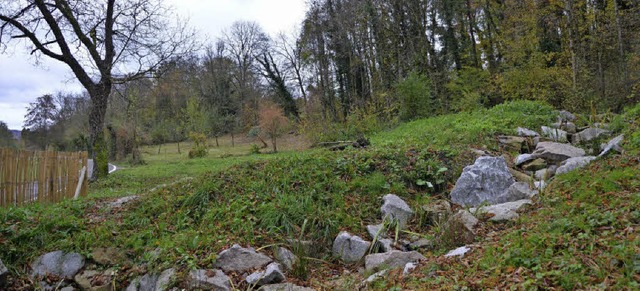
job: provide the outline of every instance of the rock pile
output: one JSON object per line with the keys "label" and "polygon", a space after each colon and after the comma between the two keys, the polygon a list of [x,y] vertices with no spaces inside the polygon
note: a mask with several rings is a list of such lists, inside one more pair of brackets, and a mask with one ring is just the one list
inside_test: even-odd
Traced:
{"label": "rock pile", "polygon": [[[499,136],[498,141],[504,148],[518,153],[513,162],[516,168],[509,168],[506,160],[502,157],[479,156],[474,164],[464,168],[451,193],[451,202],[464,207],[470,207],[469,212],[461,210],[449,219],[445,225],[446,232],[455,237],[460,242],[467,244],[472,242],[475,235],[473,225],[478,222],[471,219],[474,215],[479,216],[490,215],[489,221],[497,222],[514,220],[533,203],[531,199],[556,175],[563,174],[585,166],[598,158],[587,154],[588,150],[581,148],[608,136],[612,133],[604,128],[608,127],[602,124],[592,127],[579,128],[573,123],[577,117],[567,111],[560,111],[557,123],[541,127],[541,133],[519,126],[516,131],[519,136]],[[622,135],[614,138],[607,143],[601,145],[599,157],[613,151],[623,152],[620,146],[623,139]],[[453,252],[451,257],[464,252]]]}

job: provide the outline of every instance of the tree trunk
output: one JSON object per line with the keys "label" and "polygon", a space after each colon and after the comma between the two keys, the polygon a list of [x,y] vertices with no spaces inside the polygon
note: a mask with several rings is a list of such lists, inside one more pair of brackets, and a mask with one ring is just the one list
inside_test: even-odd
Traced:
{"label": "tree trunk", "polygon": [[219,147],[218,136],[216,135],[215,137],[216,147]]}
{"label": "tree trunk", "polygon": [[569,44],[569,48],[571,56],[572,70],[572,77],[573,89],[575,90],[577,86],[577,80],[578,68],[576,51],[574,39],[575,35],[573,28],[573,14],[572,5],[570,0],[565,0],[565,11],[567,18],[567,23]]}
{"label": "tree trunk", "polygon": [[157,153],[159,156],[160,152],[162,143],[160,143],[158,147],[158,151]]}
{"label": "tree trunk", "polygon": [[469,31],[472,48],[471,55],[473,64],[475,68],[480,68],[480,66],[477,52],[476,41],[475,33],[474,29],[476,24],[475,23],[475,18],[471,4],[469,0],[466,1],[467,9],[467,15],[469,23]]}
{"label": "tree trunk", "polygon": [[180,141],[177,141],[178,150],[178,154],[181,154],[180,145]]}
{"label": "tree trunk", "polygon": [[[630,89],[628,79],[629,81],[629,76],[625,54],[623,40],[621,19],[617,1],[614,1],[613,4],[615,13],[616,23],[617,38],[621,70],[622,70],[623,79],[623,83],[625,95],[630,95]],[[621,109],[623,102],[619,102],[619,109]]]}
{"label": "tree trunk", "polygon": [[268,146],[268,145],[260,135],[257,135],[258,140],[262,143],[262,147],[260,148],[267,148]]}
{"label": "tree trunk", "polygon": [[273,149],[274,153],[277,153],[277,149],[276,138],[275,136],[273,137],[272,138]]}
{"label": "tree trunk", "polygon": [[94,162],[93,165],[93,175],[92,180],[97,180],[106,177],[108,174],[108,152],[103,129],[108,100],[111,88],[110,84],[105,84],[102,82],[89,91],[91,98],[91,103],[89,119],[90,135],[90,155]]}
{"label": "tree trunk", "polygon": [[235,146],[234,134],[232,130],[231,133],[231,137],[232,147],[236,147]]}

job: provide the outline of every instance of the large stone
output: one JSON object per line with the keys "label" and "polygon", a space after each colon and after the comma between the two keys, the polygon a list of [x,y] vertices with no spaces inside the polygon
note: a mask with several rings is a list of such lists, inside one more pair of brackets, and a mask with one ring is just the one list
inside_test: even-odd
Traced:
{"label": "large stone", "polygon": [[200,270],[194,270],[189,273],[189,283],[190,289],[211,290],[222,291],[226,291],[231,290],[231,285],[230,278],[224,274],[221,270],[216,269],[210,270],[198,269]]}
{"label": "large stone", "polygon": [[72,279],[84,265],[85,262],[83,257],[77,253],[66,253],[62,251],[54,251],[38,257],[31,265],[32,271],[33,269],[32,275],[37,277],[51,275]]}
{"label": "large stone", "polygon": [[236,244],[230,248],[220,252],[213,267],[219,268],[226,272],[245,271],[260,268],[273,261],[272,259],[265,255],[257,252],[252,248],[243,248]]}
{"label": "large stone", "polygon": [[599,157],[601,157],[605,155],[611,151],[612,150],[622,153],[623,151],[621,144],[624,138],[624,135],[619,135],[608,142],[608,143],[601,146],[602,151],[599,155]]}
{"label": "large stone", "polygon": [[272,263],[267,266],[265,271],[255,272],[250,275],[246,278],[246,282],[251,286],[261,286],[271,284],[280,283],[286,279],[283,272],[281,270],[278,263]]}
{"label": "large stone", "polygon": [[387,238],[384,238],[377,241],[376,240],[376,244],[380,252],[388,252],[393,250],[393,242],[392,240]]}
{"label": "large stone", "polygon": [[477,215],[490,214],[493,216],[490,219],[491,221],[498,222],[508,221],[517,219],[519,216],[518,212],[527,206],[532,204],[533,201],[526,199],[521,200],[488,206],[484,206],[477,208],[472,208],[468,211]]}
{"label": "large stone", "polygon": [[522,172],[518,171],[514,169],[509,168],[509,171],[518,183],[519,182],[531,183],[534,181],[532,177]]}
{"label": "large stone", "polygon": [[566,131],[566,132],[571,134],[576,133],[577,128],[575,124],[571,122],[556,122],[558,123],[554,123],[550,126],[553,128],[560,129]]}
{"label": "large stone", "polygon": [[461,210],[449,218],[449,220],[444,224],[443,232],[439,238],[444,243],[450,245],[454,244],[458,245],[471,244],[475,239],[476,233],[474,229],[479,222],[479,220],[466,210]]}
{"label": "large stone", "polygon": [[522,166],[522,169],[526,171],[536,172],[534,171],[536,171],[547,167],[547,164],[545,160],[543,159],[539,158],[528,162]]}
{"label": "large stone", "polygon": [[365,271],[375,271],[383,269],[388,269],[403,268],[407,263],[414,262],[425,259],[423,255],[415,251],[407,252],[398,251],[394,251],[383,253],[366,255],[365,259]]}
{"label": "large stone", "polygon": [[588,128],[584,130],[583,130],[578,133],[575,134],[571,137],[573,138],[572,143],[576,144],[579,143],[583,143],[588,142],[611,134],[611,132],[610,131],[599,128]]}
{"label": "large stone", "polygon": [[495,202],[499,204],[509,202],[516,201],[524,199],[530,199],[534,196],[538,194],[538,191],[531,189],[529,183],[520,182],[516,182],[503,192],[500,196],[495,199]]}
{"label": "large stone", "polygon": [[126,291],[155,291],[156,289],[156,283],[158,280],[159,275],[157,274],[152,274],[148,273],[143,276],[135,278],[126,289]]}
{"label": "large stone", "polygon": [[384,203],[381,208],[382,215],[384,220],[388,220],[393,222],[397,224],[401,229],[405,227],[407,223],[410,219],[413,214],[413,212],[407,203],[399,197],[393,194],[388,194],[383,197]]}
{"label": "large stone", "polygon": [[96,271],[92,270],[86,270],[74,276],[74,281],[77,283],[81,290],[98,291],[116,291],[112,283],[112,276],[109,271],[101,272]]}
{"label": "large stone", "polygon": [[585,155],[585,151],[583,149],[572,146],[568,144],[552,142],[540,142],[533,153],[547,160],[553,162],[560,162],[573,157],[580,157]]}
{"label": "large stone", "polygon": [[462,206],[476,206],[484,202],[495,203],[495,199],[505,191],[509,186],[515,182],[503,157],[479,157],[474,164],[464,168],[463,172],[457,181],[451,193],[451,201]]}
{"label": "large stone", "polygon": [[565,110],[562,110],[558,112],[558,115],[559,119],[561,122],[572,121],[576,120],[576,116],[570,112]]}
{"label": "large stone", "polygon": [[5,283],[6,277],[7,277],[9,272],[7,267],[3,264],[2,260],[0,260],[0,286],[3,286]]}
{"label": "large stone", "polygon": [[282,247],[279,247],[276,251],[275,256],[276,260],[282,264],[285,268],[287,270],[292,270],[294,265],[298,262],[298,257],[292,252],[286,248]]}
{"label": "large stone", "polygon": [[282,283],[278,284],[274,284],[266,285],[259,289],[259,290],[264,291],[314,291],[314,289],[300,286],[290,283]]}
{"label": "large stone", "polygon": [[537,180],[548,180],[554,176],[558,166],[552,165],[547,168],[536,171],[534,175]]}
{"label": "large stone", "polygon": [[345,231],[341,231],[338,235],[334,241],[332,249],[333,256],[340,258],[342,261],[350,263],[352,262],[356,262],[362,259],[369,249],[371,245],[371,243],[357,236],[353,236]]}
{"label": "large stone", "polygon": [[585,166],[592,162],[592,161],[596,159],[596,157],[592,156],[586,156],[584,157],[577,157],[568,159],[562,162],[562,163],[558,168],[556,171],[556,174],[563,174]]}
{"label": "large stone", "polygon": [[566,131],[545,126],[542,126],[541,129],[542,135],[553,140],[553,141],[560,142],[567,142],[568,140],[568,134]]}
{"label": "large stone", "polygon": [[110,265],[123,264],[128,261],[126,256],[123,252],[116,248],[111,247],[107,248],[97,248],[93,249],[91,258],[97,263],[103,265]]}
{"label": "large stone", "polygon": [[522,148],[526,143],[526,138],[522,137],[510,136],[498,136],[498,141],[502,146],[508,150],[516,151],[517,152],[521,152]]}
{"label": "large stone", "polygon": [[379,239],[385,237],[386,237],[383,224],[379,224],[375,225],[367,225],[366,227],[367,231],[371,238],[372,239]]}
{"label": "large stone", "polygon": [[550,173],[548,168],[544,168],[546,169],[542,169],[535,172],[534,175],[535,179],[539,181],[540,180],[548,180],[550,177]]}
{"label": "large stone", "polygon": [[126,289],[126,291],[164,291],[168,290],[169,286],[174,283],[177,279],[175,269],[171,268],[166,270],[165,270],[159,274],[155,273],[148,273],[143,276],[135,278]]}
{"label": "large stone", "polygon": [[537,159],[537,156],[532,154],[521,154],[517,156],[514,161],[515,165],[515,166],[519,166],[527,162]]}
{"label": "large stone", "polygon": [[452,214],[451,206],[449,202],[445,200],[439,200],[427,206],[423,206],[424,214],[427,219],[428,223],[433,225],[438,223],[443,222]]}
{"label": "large stone", "polygon": [[526,128],[518,127],[517,129],[517,133],[519,136],[528,137],[536,137],[540,135],[536,132],[532,130]]}
{"label": "large stone", "polygon": [[154,290],[157,291],[162,291],[167,290],[172,283],[175,283],[176,279],[177,279],[175,269],[171,268],[163,271],[158,277],[157,281],[156,281]]}

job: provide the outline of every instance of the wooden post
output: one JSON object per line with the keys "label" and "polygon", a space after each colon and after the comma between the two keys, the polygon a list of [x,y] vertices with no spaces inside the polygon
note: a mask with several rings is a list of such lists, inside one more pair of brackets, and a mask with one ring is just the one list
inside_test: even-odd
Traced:
{"label": "wooden post", "polygon": [[87,169],[85,165],[80,171],[80,176],[78,180],[78,184],[77,184],[75,193],[73,197],[74,201],[75,199],[76,201],[79,196],[84,182],[85,174]]}
{"label": "wooden post", "polygon": [[[86,173],[85,172],[84,181],[82,184],[81,195],[82,197],[86,197],[87,196],[88,178],[88,173]],[[81,153],[82,159],[82,165],[85,167],[87,172],[89,170],[88,165],[88,152],[85,151]]]}
{"label": "wooden post", "polygon": [[16,163],[15,155],[12,155],[9,159],[9,173],[10,189],[9,198],[10,204],[8,205],[15,205],[16,202],[15,197],[16,189],[15,185],[15,181]]}
{"label": "wooden post", "polygon": [[6,155],[7,149],[1,148],[0,149],[0,162],[1,160],[0,167],[0,207],[4,207],[6,204],[6,197],[7,193],[6,189],[7,185],[6,181],[7,179],[5,170],[7,161],[6,160]]}
{"label": "wooden post", "polygon": [[44,200],[45,186],[44,180],[46,162],[45,157],[43,152],[38,152],[36,155],[38,162],[37,183],[38,184],[37,197],[38,202],[40,202]]}

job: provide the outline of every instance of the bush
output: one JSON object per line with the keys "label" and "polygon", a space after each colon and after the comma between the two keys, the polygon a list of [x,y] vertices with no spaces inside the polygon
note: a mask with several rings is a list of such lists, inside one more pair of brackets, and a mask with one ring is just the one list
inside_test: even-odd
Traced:
{"label": "bush", "polygon": [[354,140],[364,135],[369,135],[394,126],[398,123],[397,112],[397,107],[394,105],[388,107],[386,102],[380,102],[385,96],[377,96],[375,100],[369,102],[362,108],[353,109],[344,123],[334,122],[323,118],[319,114],[307,115],[302,117],[298,126],[298,130],[314,143],[340,141]]}
{"label": "bush", "polygon": [[430,81],[426,76],[414,73],[411,73],[407,78],[395,85],[396,93],[400,101],[400,120],[407,121],[435,115],[437,113],[435,101],[431,98]]}
{"label": "bush", "polygon": [[252,154],[260,154],[260,149],[262,148],[256,144],[251,144],[250,150],[249,153]]}
{"label": "bush", "polygon": [[208,154],[207,149],[207,144],[206,146],[207,140],[206,135],[200,133],[192,132],[189,134],[189,138],[194,142],[194,144],[193,148],[189,151],[188,156],[190,159],[195,158],[205,157]]}
{"label": "bush", "polygon": [[451,108],[455,111],[468,111],[475,110],[486,107],[490,101],[488,97],[491,89],[490,75],[488,71],[476,68],[466,67],[459,71],[455,71],[450,81],[446,86],[451,94]]}
{"label": "bush", "polygon": [[558,108],[562,107],[569,110],[583,109],[577,107],[584,107],[583,102],[572,93],[571,82],[571,73],[570,69],[554,67],[550,68],[531,65],[521,68],[516,68],[505,72],[498,78],[498,82],[500,89],[506,100],[531,100],[544,101]]}

